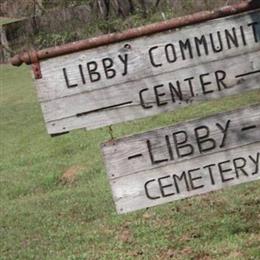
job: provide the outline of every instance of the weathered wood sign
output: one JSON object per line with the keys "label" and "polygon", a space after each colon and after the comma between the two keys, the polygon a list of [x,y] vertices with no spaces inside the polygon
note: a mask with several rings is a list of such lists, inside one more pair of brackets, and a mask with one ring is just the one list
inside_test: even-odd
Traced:
{"label": "weathered wood sign", "polygon": [[41,61],[41,70],[42,78],[37,80],[37,90],[48,131],[51,135],[69,131],[78,128],[92,129],[125,121],[150,116],[168,111],[200,101],[219,98],[259,88],[260,74],[260,8],[256,10],[209,21],[175,30],[153,34],[124,42],[116,43]]}
{"label": "weathered wood sign", "polygon": [[260,180],[260,105],[255,105],[247,108],[221,114],[203,119],[195,120],[167,127],[105,143],[102,148],[115,203],[118,213],[124,213],[204,193],[226,187],[256,180]]}

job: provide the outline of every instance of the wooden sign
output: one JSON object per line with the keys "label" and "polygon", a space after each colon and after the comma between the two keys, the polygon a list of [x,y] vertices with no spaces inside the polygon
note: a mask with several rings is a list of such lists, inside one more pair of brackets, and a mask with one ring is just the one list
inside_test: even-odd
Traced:
{"label": "wooden sign", "polygon": [[206,118],[183,123],[112,141],[103,144],[102,149],[115,203],[118,213],[124,213],[204,193],[226,187],[256,180],[260,180],[260,105],[256,105],[247,108]]}
{"label": "wooden sign", "polygon": [[260,8],[256,10],[181,28],[181,29],[158,33],[123,42],[116,43],[41,61],[41,72],[42,78],[37,80],[37,89],[48,132],[53,135],[79,128],[91,129],[135,119],[142,118],[177,109],[195,102],[220,98],[250,90],[259,89],[260,73]]}

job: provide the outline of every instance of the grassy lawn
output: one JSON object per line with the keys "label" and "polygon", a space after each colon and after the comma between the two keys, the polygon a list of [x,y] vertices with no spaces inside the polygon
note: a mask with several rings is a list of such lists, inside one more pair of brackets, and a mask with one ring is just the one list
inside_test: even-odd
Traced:
{"label": "grassy lawn", "polygon": [[[109,139],[109,131],[105,128],[87,132],[80,130],[53,139],[47,135],[33,85],[30,72],[27,67],[15,68],[8,66],[0,66],[0,109],[1,113],[0,146],[0,259],[174,259],[260,259],[260,183],[258,182],[238,186],[196,197],[121,216],[116,214],[99,147],[101,142]],[[260,103],[260,91],[193,106],[160,116],[113,126],[114,136],[118,137],[190,119],[233,109],[255,103]]]}

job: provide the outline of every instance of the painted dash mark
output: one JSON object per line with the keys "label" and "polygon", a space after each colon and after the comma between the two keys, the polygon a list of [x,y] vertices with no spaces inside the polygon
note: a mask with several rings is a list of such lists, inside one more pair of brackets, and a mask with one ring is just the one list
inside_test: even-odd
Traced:
{"label": "painted dash mark", "polygon": [[102,111],[113,108],[120,107],[126,105],[132,104],[134,102],[132,101],[128,101],[126,102],[125,102],[113,105],[100,108],[84,112],[76,114],[77,117],[79,117],[87,115],[93,113]]}
{"label": "painted dash mark", "polygon": [[128,159],[129,160],[141,157],[144,155],[142,154],[137,154],[135,155],[129,156]]}
{"label": "painted dash mark", "polygon": [[256,128],[256,125],[254,125],[250,126],[244,127],[240,130],[242,131],[246,131],[251,130]]}
{"label": "painted dash mark", "polygon": [[249,76],[255,74],[260,73],[260,70],[255,70],[257,71],[253,71],[246,73],[235,76],[235,78],[241,78],[239,77]]}

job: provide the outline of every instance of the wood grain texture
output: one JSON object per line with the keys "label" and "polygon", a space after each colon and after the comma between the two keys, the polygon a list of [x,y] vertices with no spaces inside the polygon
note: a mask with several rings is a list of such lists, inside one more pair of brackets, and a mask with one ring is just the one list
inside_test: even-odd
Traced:
{"label": "wood grain texture", "polygon": [[[254,143],[260,141],[260,105],[255,105],[245,109],[241,109],[234,111],[223,113],[202,119],[193,120],[175,125],[157,129],[147,132],[107,142],[102,145],[103,152],[108,174],[111,179],[133,174],[154,168],[162,167],[161,165],[173,164],[201,156],[206,152],[200,152],[195,131],[199,127],[204,126],[209,129],[209,138],[214,139],[217,146],[213,149],[206,151],[207,154],[234,148]],[[185,131],[188,137],[186,144],[190,144],[194,147],[194,151],[191,155],[183,156],[178,156],[175,142],[172,134]],[[159,160],[167,159],[167,161],[155,164],[152,163],[147,144],[148,139],[150,142],[154,159]],[[171,159],[165,136],[169,136],[169,141],[174,159]],[[180,143],[184,138],[184,134],[176,135]],[[143,156],[128,160],[128,158],[141,153]],[[249,126],[255,126],[255,128],[243,131],[243,128]],[[212,147],[211,142],[203,144],[205,150],[207,146]],[[205,130],[202,129],[199,135],[205,135]]]}
{"label": "wood grain texture", "polygon": [[[43,79],[39,80],[44,87],[39,88],[39,98],[43,101],[90,91],[120,84],[162,74],[168,72],[177,71],[183,68],[192,67],[205,63],[241,55],[259,50],[259,43],[255,43],[251,28],[247,26],[251,22],[260,22],[259,10],[251,12],[245,13],[229,17],[217,19],[192,26],[188,26],[181,29],[156,34],[128,41],[100,47],[93,49],[49,59],[41,62],[41,67]],[[242,24],[245,29],[245,34],[247,38],[247,46],[244,46],[239,35],[239,47],[229,49],[224,42],[224,50],[218,53],[209,52],[209,55],[203,55],[200,57],[194,54],[194,59],[180,60],[181,54],[179,48],[176,56],[180,58],[176,62],[167,64],[164,52],[164,46],[169,43],[178,44],[178,40],[192,39],[206,34],[209,45],[209,34],[219,32],[223,33],[226,29],[239,28]],[[85,65],[85,63],[95,60],[101,68],[99,71],[103,80],[91,83],[89,77],[86,77],[86,85],[81,84],[81,80],[77,65],[81,64]],[[111,57],[115,62],[115,67],[118,73],[117,77],[110,79],[106,79],[105,74],[102,68],[102,58]],[[147,51],[154,46],[161,46],[155,53],[155,60],[159,63],[163,62],[163,66],[154,68],[151,65]],[[67,67],[72,83],[79,83],[79,88],[68,89],[65,84],[62,69]],[[126,76],[122,76],[123,71],[122,62],[118,59],[118,55],[123,55],[128,54],[129,69]],[[260,34],[260,28],[257,26],[257,34]],[[132,48],[124,48],[126,44]],[[215,36],[216,46],[218,40]]]}
{"label": "wood grain texture", "polygon": [[[155,78],[150,78],[137,82],[127,83],[120,87],[116,86],[111,87],[78,95],[74,95],[55,100],[40,103],[42,108],[49,134],[67,131],[77,128],[83,128],[92,129],[104,126],[154,115],[170,111],[202,101],[217,99],[247,91],[259,89],[260,73],[251,76],[247,76],[237,79],[236,75],[248,72],[255,68],[260,68],[260,51],[252,54],[209,64],[183,70],[181,73],[177,72],[168,74]],[[182,81],[181,91],[184,99],[180,100],[175,96],[176,100],[173,103],[169,84],[172,83],[176,89],[176,80]],[[220,92],[215,79],[215,72],[219,70],[225,71],[227,75],[224,81],[227,87],[222,87]],[[204,95],[200,82],[199,75],[209,73],[209,76],[205,77],[207,81],[211,81],[213,83],[207,86],[207,91],[213,91]],[[185,79],[194,76],[193,84],[195,96],[192,97],[188,83]],[[160,102],[167,103],[166,105],[158,106],[156,99],[158,95],[155,94],[155,86],[164,85],[157,89],[160,95],[165,95],[160,97]],[[141,105],[140,92],[145,89],[147,90],[142,94],[146,106],[153,107],[145,110]],[[118,104],[123,104],[131,101],[131,103],[117,107],[112,107]]]}
{"label": "wood grain texture", "polygon": [[[154,115],[168,111],[172,111],[179,107],[189,105],[194,102],[219,98],[254,89],[260,89],[256,82],[260,81],[260,73],[246,74],[260,70],[260,10],[250,12],[206,22],[195,26],[190,26],[177,30],[160,33],[145,37],[101,47],[51,59],[41,62],[41,67],[43,78],[36,81],[38,94],[47,127],[49,133],[54,134],[68,131],[78,128],[84,128],[91,129],[135,119]],[[174,95],[174,103],[169,84],[173,85],[175,89],[179,86],[182,96],[181,101]],[[91,71],[96,65],[96,70],[92,73],[87,70],[88,65]],[[99,77],[98,81],[91,82],[92,77]],[[64,68],[66,72],[67,82],[64,73]],[[228,88],[223,88],[224,83]],[[153,107],[148,109],[143,106],[149,107]],[[218,71],[223,71],[224,75]],[[247,75],[237,77],[243,74]]]}
{"label": "wood grain texture", "polygon": [[[228,186],[250,181],[260,179],[260,157],[253,157],[260,153],[260,105],[250,106],[250,107],[201,119],[190,121],[172,126],[166,127],[108,142],[102,145],[102,149],[108,175],[112,189],[115,202],[119,213],[123,213],[142,208],[148,207],[175,200],[207,192]],[[184,191],[172,196],[162,197],[154,200],[148,199],[145,193],[144,185],[147,181],[175,174],[180,177],[183,171],[187,172],[192,169],[199,169],[196,173],[199,176],[204,176],[197,181],[205,186],[200,189],[195,189],[188,191],[181,187]],[[224,163],[223,170],[226,179],[230,178],[234,175],[238,174],[242,176],[226,182],[220,181],[220,173],[216,166],[212,166],[213,176],[218,176],[214,185],[209,185],[209,168],[203,169],[205,166],[219,163],[229,161],[231,163]],[[152,181],[148,192],[158,195],[159,188],[158,182]],[[171,185],[170,178],[163,179],[163,186]],[[253,171],[254,167],[258,173],[246,176],[244,171],[248,172]],[[165,188],[165,193],[174,188],[170,186]],[[232,162],[237,158],[237,170]],[[251,161],[250,157],[255,158],[256,165]],[[182,180],[180,185],[185,185]]]}
{"label": "wood grain texture", "polygon": [[[195,158],[183,163],[178,163],[174,165],[168,165],[159,169],[154,169],[114,180],[110,181],[113,193],[113,197],[116,205],[117,212],[121,214],[144,208],[150,207],[197,195],[202,194],[243,183],[260,180],[260,175],[259,166],[258,167],[248,158],[250,156],[259,162],[260,146],[260,142],[250,145],[209,155],[205,155],[204,158]],[[195,169],[198,171],[193,171],[193,178],[197,177],[198,178],[195,183],[196,187],[204,185],[202,187],[188,191],[183,181],[178,182],[180,193],[177,193],[173,185],[173,175],[181,176],[184,170],[187,172]],[[213,185],[208,171],[202,168],[212,164],[221,165],[227,170],[231,169],[231,170],[223,174],[225,179],[230,179],[229,181],[223,182],[221,179],[219,171],[217,166],[212,167],[215,184]],[[238,173],[239,177],[234,169],[233,161],[240,158],[244,158],[246,162],[245,170],[248,176],[241,171]],[[152,196],[160,196],[160,198],[151,200],[147,198],[144,187],[145,183],[153,179],[156,180],[148,184],[149,192]],[[163,187],[168,185],[170,186],[164,189],[165,194],[170,196],[162,197],[162,196],[157,179],[168,176],[162,180]],[[171,193],[176,193],[172,195],[168,195]]]}

